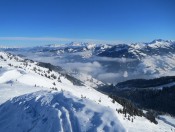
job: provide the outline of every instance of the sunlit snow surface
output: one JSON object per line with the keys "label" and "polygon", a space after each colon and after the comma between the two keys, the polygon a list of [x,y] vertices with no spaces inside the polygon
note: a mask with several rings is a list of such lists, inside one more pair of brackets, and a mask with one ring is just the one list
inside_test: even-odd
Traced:
{"label": "sunlit snow surface", "polygon": [[120,132],[125,131],[123,127],[113,112],[109,109],[105,107],[100,105],[96,105],[95,103],[90,101],[86,99],[80,99],[73,96],[69,93],[65,92],[58,92],[40,91],[35,93],[18,97],[10,101],[8,101],[0,107],[0,131],[4,132],[7,131],[24,132],[22,131],[52,132],[56,132],[63,131],[68,132],[75,131],[73,132],[86,131],[90,132],[95,131],[116,131]]}

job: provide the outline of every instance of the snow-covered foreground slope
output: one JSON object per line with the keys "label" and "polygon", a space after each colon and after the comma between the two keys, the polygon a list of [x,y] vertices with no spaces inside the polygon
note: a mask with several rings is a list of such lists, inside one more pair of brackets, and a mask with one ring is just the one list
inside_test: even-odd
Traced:
{"label": "snow-covered foreground slope", "polygon": [[115,102],[110,98],[106,95],[101,93],[90,87],[86,86],[77,86],[75,85],[65,77],[58,73],[54,71],[48,71],[49,69],[39,66],[38,66],[36,62],[26,61],[21,58],[2,52],[0,52],[0,112],[0,132],[10,132],[23,130],[25,131],[40,131],[44,132],[53,131],[75,131],[73,132],[82,131],[101,131],[99,130],[108,131],[124,131],[135,132],[146,131],[148,132],[152,131],[161,132],[175,130],[173,126],[167,123],[162,120],[157,119],[158,123],[157,125],[151,122],[144,117],[135,116],[131,117],[133,121],[129,120],[122,114],[115,111],[124,108],[119,103]]}
{"label": "snow-covered foreground slope", "polygon": [[85,99],[79,99],[67,92],[58,92],[40,91],[35,93],[21,96],[13,99],[13,100],[8,101],[0,107],[0,114],[1,112],[0,121],[1,126],[0,131],[4,132],[6,131],[25,132],[23,131],[50,132],[57,132],[61,131],[68,132],[74,131],[72,132],[86,131],[90,132],[95,131],[115,131],[121,132],[126,131],[115,115],[114,112],[106,107],[97,104],[89,100]]}

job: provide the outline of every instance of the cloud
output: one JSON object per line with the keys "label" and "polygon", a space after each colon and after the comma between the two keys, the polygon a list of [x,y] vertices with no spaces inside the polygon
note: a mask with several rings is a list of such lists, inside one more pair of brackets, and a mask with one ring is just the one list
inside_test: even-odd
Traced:
{"label": "cloud", "polygon": [[118,40],[105,40],[95,39],[91,39],[83,38],[85,39],[75,38],[67,38],[51,37],[0,37],[0,41],[41,41],[52,42],[56,43],[57,42],[70,42],[74,41],[81,42],[87,42],[102,43],[108,43],[113,44],[126,43],[126,42]]}
{"label": "cloud", "polygon": [[[70,73],[81,73],[90,75],[95,78],[106,83],[112,83],[117,84],[115,83],[120,82],[128,79],[131,77],[133,78],[132,74],[129,73],[129,71],[122,70],[118,71],[117,65],[121,64],[122,62],[124,66],[126,62],[134,61],[131,59],[123,58],[119,58],[97,57],[92,58],[94,59],[89,59],[83,60],[78,58],[76,53],[76,56],[73,55],[75,54],[67,54],[60,56],[62,57],[57,56],[53,56],[49,53],[45,52],[43,54],[39,53],[40,54],[34,54],[30,52],[28,52],[22,51],[21,53],[19,52],[17,53],[27,56],[27,58],[32,59],[39,61],[50,63],[54,65],[58,65],[60,66]],[[115,63],[112,62],[117,62]]]}
{"label": "cloud", "polygon": [[121,74],[119,73],[102,73],[98,75],[97,78],[102,81],[105,82],[109,83],[113,83],[117,81],[117,78],[121,77]]}
{"label": "cloud", "polygon": [[[24,54],[28,57],[27,58],[33,59],[33,58],[38,61],[42,61],[56,65],[58,65],[65,69],[67,71],[71,73],[81,73],[90,75],[95,78],[106,83],[114,83],[114,84],[118,82],[122,81],[127,78],[129,74],[125,71],[121,71],[116,73],[117,72],[111,72],[107,71],[108,69],[104,64],[94,60],[93,62],[70,62],[70,58],[64,58],[66,57],[60,58],[56,58],[52,56],[47,56],[46,53],[45,54],[46,56],[41,56],[37,54],[32,54],[29,52]],[[105,62],[105,64],[109,64],[110,62],[110,58],[105,58],[105,60],[109,60]],[[116,59],[112,59],[112,61],[116,61]],[[87,61],[89,61],[88,59]]]}
{"label": "cloud", "polygon": [[63,64],[65,69],[70,72],[75,72],[82,73],[93,76],[95,78],[106,83],[116,83],[118,80],[119,82],[122,77],[123,79],[123,75],[122,71],[121,73],[111,73],[107,72],[103,65],[96,61],[92,62],[85,63],[83,62],[65,63]]}
{"label": "cloud", "polygon": [[64,38],[60,38],[48,37],[0,37],[0,40],[22,40],[35,41],[70,41],[71,39]]}
{"label": "cloud", "polygon": [[125,57],[119,58],[105,57],[94,57],[93,59],[97,61],[104,61],[108,62],[106,61],[111,62],[115,62],[124,63],[136,61],[136,59],[124,58]]}
{"label": "cloud", "polygon": [[64,64],[64,68],[69,71],[73,71],[71,70],[76,71],[77,69],[77,71],[87,74],[99,74],[97,73],[101,72],[102,68],[101,64],[99,62],[95,61],[93,62],[83,63],[81,62],[67,63]]}

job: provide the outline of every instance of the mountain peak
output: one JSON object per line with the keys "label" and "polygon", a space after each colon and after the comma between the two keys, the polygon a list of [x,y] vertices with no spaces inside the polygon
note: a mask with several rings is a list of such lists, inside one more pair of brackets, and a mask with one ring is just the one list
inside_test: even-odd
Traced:
{"label": "mountain peak", "polygon": [[162,42],[166,43],[164,42],[169,43],[172,41],[168,40],[158,39],[156,39],[151,42],[149,43],[152,44],[159,42],[159,43]]}

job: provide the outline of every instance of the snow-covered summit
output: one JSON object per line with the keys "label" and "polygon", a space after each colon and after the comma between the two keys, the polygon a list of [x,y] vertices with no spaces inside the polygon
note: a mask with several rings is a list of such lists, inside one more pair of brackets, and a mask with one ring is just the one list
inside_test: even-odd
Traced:
{"label": "snow-covered summit", "polygon": [[155,48],[171,48],[173,42],[171,40],[167,40],[158,39],[154,40],[152,42],[148,43],[148,47]]}

